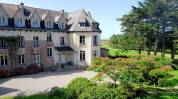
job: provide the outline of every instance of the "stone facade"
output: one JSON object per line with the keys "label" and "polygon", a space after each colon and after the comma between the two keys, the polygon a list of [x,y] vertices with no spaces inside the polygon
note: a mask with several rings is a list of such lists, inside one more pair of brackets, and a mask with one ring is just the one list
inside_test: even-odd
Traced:
{"label": "stone facade", "polygon": [[[78,66],[90,66],[94,57],[100,56],[100,37],[101,31],[99,28],[99,23],[94,20],[89,13],[87,13],[84,9],[72,12],[65,12],[64,10],[60,11],[55,11],[36,8],[24,6],[24,4],[16,5],[0,3],[0,64],[0,68],[6,68],[10,67],[9,65],[8,46],[3,46],[7,43],[2,39],[9,37],[17,37],[17,43],[21,45],[21,47],[18,47],[17,66],[27,66],[31,64],[38,64],[47,68],[56,64],[64,64],[69,63]],[[7,55],[7,60],[6,58]]]}

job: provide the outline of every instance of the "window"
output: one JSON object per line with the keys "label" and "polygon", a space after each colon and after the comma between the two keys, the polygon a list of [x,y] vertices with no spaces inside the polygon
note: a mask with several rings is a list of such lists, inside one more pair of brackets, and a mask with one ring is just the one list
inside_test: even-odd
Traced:
{"label": "window", "polygon": [[94,35],[96,36],[93,36],[93,46],[98,46],[98,36]]}
{"label": "window", "polygon": [[59,25],[59,29],[66,29],[66,24],[64,23],[60,23]]}
{"label": "window", "polygon": [[47,48],[47,55],[48,57],[52,57],[52,48]]}
{"label": "window", "polygon": [[93,23],[94,29],[99,29],[99,27],[98,23]]}
{"label": "window", "polygon": [[35,53],[34,52],[33,57],[35,63],[39,63],[40,61],[40,57],[39,53]]}
{"label": "window", "polygon": [[65,42],[64,37],[60,37],[60,45],[63,46],[65,45]]}
{"label": "window", "polygon": [[38,20],[33,20],[32,23],[32,27],[37,28],[38,28]]}
{"label": "window", "polygon": [[81,24],[80,22],[80,27],[86,27],[86,23],[82,22]]}
{"label": "window", "polygon": [[19,36],[18,39],[18,45],[20,48],[24,48],[25,47],[24,38],[23,36]]}
{"label": "window", "polygon": [[48,42],[52,41],[52,34],[51,33],[47,33],[47,40]]}
{"label": "window", "polygon": [[24,64],[25,62],[24,54],[19,54],[21,55],[18,55],[19,64]]}
{"label": "window", "polygon": [[0,65],[1,67],[9,65],[8,64],[8,57],[6,56],[0,56]]}
{"label": "window", "polygon": [[0,17],[0,26],[4,26],[5,24],[5,18],[4,17]]}
{"label": "window", "polygon": [[17,25],[18,27],[22,27],[23,26],[23,22],[22,18],[18,18],[17,21]]}
{"label": "window", "polygon": [[0,48],[6,48],[7,47],[7,43],[4,37],[3,37],[1,38],[0,39]]}
{"label": "window", "polygon": [[80,51],[80,60],[83,61],[85,60],[85,51]]}
{"label": "window", "polygon": [[97,51],[93,51],[93,56],[96,57],[97,55]]}
{"label": "window", "polygon": [[46,23],[47,27],[48,28],[52,28],[52,22],[51,21],[47,21],[47,25]]}
{"label": "window", "polygon": [[35,47],[39,47],[40,46],[39,43],[39,38],[40,37],[36,36],[34,38],[33,36],[34,46]]}
{"label": "window", "polygon": [[80,45],[85,45],[85,36],[80,36]]}

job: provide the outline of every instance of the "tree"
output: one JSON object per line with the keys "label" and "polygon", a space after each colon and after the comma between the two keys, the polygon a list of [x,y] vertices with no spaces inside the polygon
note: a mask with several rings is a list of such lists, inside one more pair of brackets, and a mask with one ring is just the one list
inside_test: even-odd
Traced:
{"label": "tree", "polygon": [[[139,6],[137,7],[131,7],[133,8],[131,12],[129,14],[125,15],[120,19],[122,23],[122,28],[125,33],[131,33],[133,34],[138,33],[146,36],[148,44],[147,45],[148,49],[148,54],[150,54],[151,45],[152,47],[153,45],[155,56],[158,46],[161,46],[161,50],[162,56],[163,58],[165,56],[165,52],[166,48],[170,48],[169,47],[166,41],[167,37],[170,37],[168,33],[170,33],[167,31],[171,31],[175,32],[174,29],[178,27],[178,19],[177,15],[178,11],[178,1],[176,0],[146,0],[143,2],[138,2]],[[149,42],[153,40],[155,42]],[[136,28],[138,29],[133,29]],[[140,25],[142,26],[139,26]],[[158,45],[159,44],[161,45]]]}

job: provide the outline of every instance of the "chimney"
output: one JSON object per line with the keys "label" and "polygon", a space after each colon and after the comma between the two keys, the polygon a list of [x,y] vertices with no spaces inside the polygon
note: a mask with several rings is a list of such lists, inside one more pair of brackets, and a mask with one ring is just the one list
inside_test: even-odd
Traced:
{"label": "chimney", "polygon": [[24,7],[24,3],[22,1],[20,4],[20,8],[23,8]]}

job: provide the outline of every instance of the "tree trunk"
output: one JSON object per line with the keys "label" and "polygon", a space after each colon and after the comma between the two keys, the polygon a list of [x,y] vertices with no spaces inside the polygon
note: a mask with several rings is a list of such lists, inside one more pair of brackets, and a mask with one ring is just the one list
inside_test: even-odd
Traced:
{"label": "tree trunk", "polygon": [[157,55],[158,45],[158,34],[157,32],[155,37],[157,38],[155,38],[154,51],[154,55],[156,56]]}
{"label": "tree trunk", "polygon": [[149,34],[148,39],[148,49],[147,53],[150,57],[151,53],[151,42],[150,37],[151,39],[150,34],[149,32],[148,36]]}
{"label": "tree trunk", "polygon": [[139,46],[138,54],[141,54],[142,50],[142,45]]}
{"label": "tree trunk", "polygon": [[173,47],[171,50],[171,59],[174,60],[175,58],[175,49]]}
{"label": "tree trunk", "polygon": [[164,59],[165,55],[166,46],[165,43],[165,26],[164,22],[165,23],[163,18],[161,22],[162,28],[162,51],[161,55]]}

